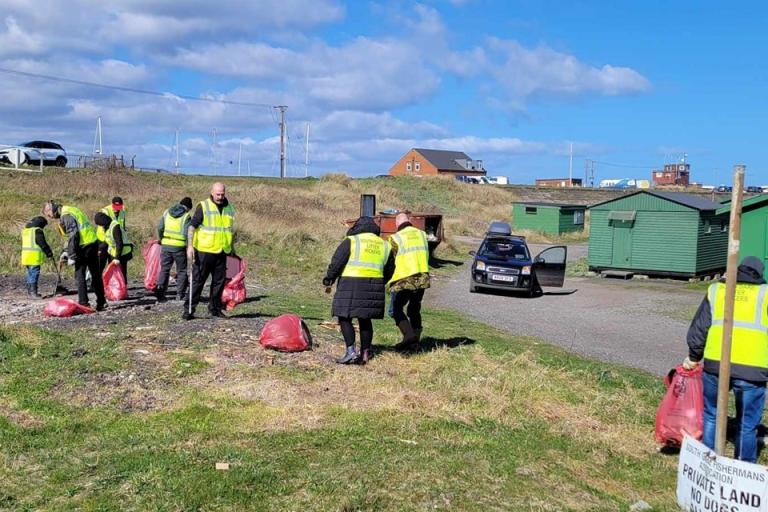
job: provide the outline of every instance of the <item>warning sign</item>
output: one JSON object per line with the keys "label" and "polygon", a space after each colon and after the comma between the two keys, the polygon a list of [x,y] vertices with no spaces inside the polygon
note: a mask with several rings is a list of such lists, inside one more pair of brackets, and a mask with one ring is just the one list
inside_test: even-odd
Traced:
{"label": "warning sign", "polygon": [[744,462],[717,455],[703,444],[689,436],[685,436],[680,453],[677,484],[677,503],[687,512],[768,512],[768,470],[763,466]]}

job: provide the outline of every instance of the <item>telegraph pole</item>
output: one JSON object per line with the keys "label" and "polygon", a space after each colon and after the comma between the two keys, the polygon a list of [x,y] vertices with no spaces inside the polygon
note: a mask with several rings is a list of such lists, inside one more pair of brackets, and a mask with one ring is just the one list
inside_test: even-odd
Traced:
{"label": "telegraph pole", "polygon": [[280,177],[285,179],[287,174],[286,169],[286,160],[285,141],[286,135],[285,112],[288,107],[284,105],[280,105],[272,107],[280,111]]}

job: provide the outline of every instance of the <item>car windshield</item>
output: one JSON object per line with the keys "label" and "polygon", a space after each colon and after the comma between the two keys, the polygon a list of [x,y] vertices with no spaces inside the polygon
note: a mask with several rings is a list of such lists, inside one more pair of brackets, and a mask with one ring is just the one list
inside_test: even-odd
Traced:
{"label": "car windshield", "polygon": [[518,240],[502,239],[486,239],[481,247],[479,255],[495,259],[514,259],[525,260],[530,259],[529,253],[527,247],[524,242]]}

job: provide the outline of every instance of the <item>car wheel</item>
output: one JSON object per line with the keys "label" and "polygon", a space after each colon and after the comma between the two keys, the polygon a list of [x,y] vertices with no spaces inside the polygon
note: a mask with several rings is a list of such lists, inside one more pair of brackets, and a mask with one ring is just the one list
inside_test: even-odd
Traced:
{"label": "car wheel", "polygon": [[478,292],[479,288],[474,282],[475,281],[470,281],[469,292],[472,293],[476,293]]}
{"label": "car wheel", "polygon": [[66,167],[67,161],[66,157],[60,156],[56,158],[55,162],[55,166],[58,167]]}

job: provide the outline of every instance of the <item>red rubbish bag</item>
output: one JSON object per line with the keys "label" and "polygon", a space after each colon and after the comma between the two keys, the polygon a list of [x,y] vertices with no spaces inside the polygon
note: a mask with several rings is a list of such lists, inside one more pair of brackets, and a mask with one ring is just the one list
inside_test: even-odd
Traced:
{"label": "red rubbish bag", "polygon": [[227,311],[230,311],[234,309],[236,305],[244,302],[246,297],[245,274],[247,269],[247,265],[245,260],[238,258],[239,262],[239,271],[229,280],[228,280],[223,289],[221,300]]}
{"label": "red rubbish bag", "polygon": [[151,291],[155,291],[157,286],[157,280],[161,265],[161,246],[157,240],[150,240],[144,245],[142,252],[145,264],[144,285],[147,290]]}
{"label": "red rubbish bag", "polygon": [[311,336],[306,325],[298,315],[292,314],[284,314],[273,319],[266,323],[260,335],[259,342],[262,347],[283,352],[298,352],[311,348]]}
{"label": "red rubbish bag", "polygon": [[669,446],[681,446],[685,433],[700,441],[703,435],[703,369],[701,364],[692,370],[686,370],[679,364],[665,379],[667,391],[657,411],[655,426],[655,435],[657,442]]}
{"label": "red rubbish bag", "polygon": [[127,296],[127,284],[124,276],[123,275],[121,266],[119,260],[114,260],[109,263],[102,276],[103,280],[104,290],[106,299],[110,301],[117,301],[124,300]]}
{"label": "red rubbish bag", "polygon": [[48,302],[45,307],[43,312],[45,316],[58,317],[69,317],[80,314],[84,314],[95,313],[94,309],[86,306],[82,306],[72,299],[61,297],[60,297]]}

